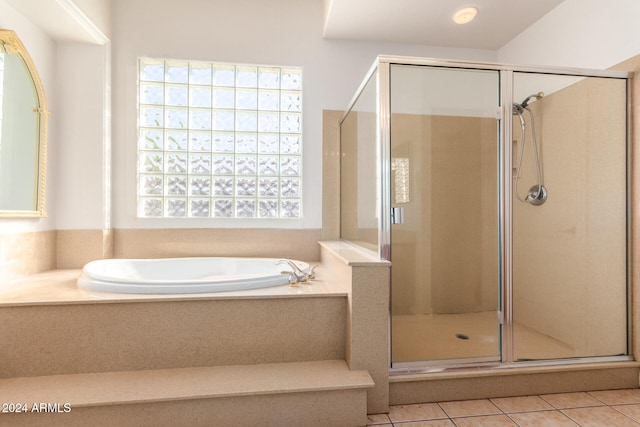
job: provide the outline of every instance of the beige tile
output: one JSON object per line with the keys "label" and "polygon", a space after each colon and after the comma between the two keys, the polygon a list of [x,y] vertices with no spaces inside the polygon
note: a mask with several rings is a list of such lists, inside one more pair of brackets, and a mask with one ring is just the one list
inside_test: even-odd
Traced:
{"label": "beige tile", "polygon": [[381,425],[388,424],[391,422],[387,414],[369,414],[367,417],[367,425]]}
{"label": "beige tile", "polygon": [[[17,305],[38,305],[43,304],[56,305],[72,303],[99,304],[110,302],[138,302],[138,303],[187,300],[192,301],[235,299],[249,300],[254,299],[319,297],[338,296],[347,297],[347,290],[341,280],[330,272],[326,266],[319,265],[317,271],[317,279],[309,285],[301,285],[296,287],[282,286],[276,286],[259,289],[209,293],[175,294],[140,294],[95,292],[82,289],[77,286],[77,280],[81,273],[81,269],[62,270],[58,269],[30,275],[22,279],[7,283],[7,286],[0,286],[0,306]],[[384,410],[374,411],[381,414]]]}
{"label": "beige tile", "polygon": [[346,313],[344,297],[326,298],[275,298],[263,299],[170,301],[91,304],[45,305],[0,307],[3,327],[0,331],[0,342],[12,344],[0,346],[0,359],[3,363],[0,378],[95,372],[104,372],[223,365],[271,363],[312,360],[344,360],[344,353]]}
{"label": "beige tile", "polygon": [[509,414],[510,418],[517,423],[518,426],[523,427],[574,427],[579,425],[559,411],[555,410],[556,411],[543,411]]}
{"label": "beige tile", "polygon": [[509,427],[518,426],[510,418],[505,415],[491,415],[489,416],[478,416],[474,417],[458,418],[454,419],[455,425],[458,427]]}
{"label": "beige tile", "polygon": [[56,231],[51,230],[47,231],[31,232],[8,234],[0,234],[0,286],[15,279],[19,279],[37,273],[50,270],[55,268],[56,260]]}
{"label": "beige tile", "polygon": [[447,419],[446,420],[435,420],[425,421],[409,422],[397,423],[393,426],[398,427],[455,427],[455,425],[452,421]]}
{"label": "beige tile", "polygon": [[97,230],[58,230],[56,242],[56,261],[58,269],[68,269],[81,268],[87,263],[94,260],[108,258],[112,255],[110,237],[113,234],[109,231]]}
{"label": "beige tile", "polygon": [[323,127],[322,138],[323,149],[322,174],[322,197],[323,195],[322,236],[322,240],[338,240],[340,236],[340,137],[340,129],[339,122],[345,112],[333,110],[324,110],[322,118]]}
{"label": "beige tile", "polygon": [[347,346],[349,350],[347,361],[351,369],[367,370],[376,383],[376,387],[367,390],[367,408],[369,412],[376,413],[388,412],[389,408],[389,312],[388,308],[389,294],[388,280],[389,274],[389,266],[353,265],[346,268],[351,272],[351,287],[348,302],[350,311],[345,322],[348,333]]}
{"label": "beige tile", "polygon": [[109,404],[132,404],[196,398],[222,398],[264,395],[268,394],[323,393],[335,392],[342,394],[345,399],[352,398],[361,399],[350,392],[360,390],[364,402],[364,389],[374,384],[366,371],[351,371],[344,361],[336,360],[321,361],[201,367],[191,368],[132,371],[14,378],[0,380],[0,402],[20,401],[49,402],[67,402],[74,407],[84,407]]}
{"label": "beige tile", "polygon": [[366,423],[364,398],[355,407],[353,399],[345,399],[345,395],[320,393],[275,394],[258,396],[246,396],[240,399],[232,398],[161,401],[146,405],[137,404],[125,405],[107,405],[87,407],[73,407],[70,413],[36,413],[4,414],[0,415],[0,425],[15,427],[112,427],[116,426],[193,427],[231,426],[235,427],[262,426],[302,426],[306,427],[361,426]]}
{"label": "beige tile", "polygon": [[601,406],[603,403],[584,392],[576,392],[574,393],[565,393],[542,395],[540,397],[553,406],[558,409],[578,408],[582,407]]}
{"label": "beige tile", "polygon": [[635,403],[640,403],[640,389],[627,389],[625,390],[615,390],[597,391],[589,392],[588,394],[597,399],[608,405],[630,404]]}
{"label": "beige tile", "polygon": [[634,421],[630,418],[610,407],[603,406],[601,407],[596,407],[569,409],[562,410],[566,415],[583,427],[616,427],[639,426],[640,424]]}
{"label": "beige tile", "polygon": [[619,405],[613,406],[613,408],[640,423],[640,404],[630,404],[628,405]]}
{"label": "beige tile", "polygon": [[448,417],[436,403],[427,403],[425,404],[419,404],[395,406],[390,407],[389,417],[392,422],[413,421],[422,421],[440,419],[444,419]]}
{"label": "beige tile", "polygon": [[289,258],[307,261],[316,261],[320,259],[319,247],[317,243],[321,237],[321,229],[256,229],[201,228],[197,229],[114,229],[113,252],[115,258],[156,258],[202,256],[232,256]]}
{"label": "beige tile", "polygon": [[523,396],[519,397],[499,398],[491,399],[489,400],[501,410],[506,413],[528,412],[533,411],[538,411],[550,409],[554,409],[552,406],[537,396]]}
{"label": "beige tile", "polygon": [[462,417],[486,415],[501,414],[501,411],[487,399],[483,399],[481,400],[453,401],[449,402],[443,402],[439,404],[449,417],[453,418],[456,417]]}

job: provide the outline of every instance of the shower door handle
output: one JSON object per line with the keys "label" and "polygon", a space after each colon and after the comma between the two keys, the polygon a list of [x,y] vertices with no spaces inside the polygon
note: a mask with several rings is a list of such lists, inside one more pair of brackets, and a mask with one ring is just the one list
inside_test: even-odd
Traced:
{"label": "shower door handle", "polygon": [[403,224],[404,222],[404,208],[400,207],[392,207],[391,210],[391,223],[394,224]]}

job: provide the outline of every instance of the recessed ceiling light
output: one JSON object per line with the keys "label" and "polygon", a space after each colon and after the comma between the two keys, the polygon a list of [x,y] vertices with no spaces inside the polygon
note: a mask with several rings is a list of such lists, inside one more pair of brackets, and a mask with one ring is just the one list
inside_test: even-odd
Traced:
{"label": "recessed ceiling light", "polygon": [[478,9],[474,7],[464,8],[459,10],[454,14],[452,18],[455,23],[460,24],[465,24],[471,22],[475,18],[478,13]]}

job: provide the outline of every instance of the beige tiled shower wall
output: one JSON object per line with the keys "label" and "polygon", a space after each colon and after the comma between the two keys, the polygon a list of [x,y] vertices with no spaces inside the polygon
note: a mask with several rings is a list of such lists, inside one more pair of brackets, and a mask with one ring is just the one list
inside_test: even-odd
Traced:
{"label": "beige tiled shower wall", "polygon": [[344,113],[336,110],[325,110],[323,113],[323,128],[322,135],[323,145],[322,204],[323,208],[322,225],[322,241],[335,240],[339,240],[340,236],[340,163],[340,129],[339,122]]}
{"label": "beige tiled shower wall", "polygon": [[[640,226],[640,211],[637,207],[640,200],[640,166],[640,150],[637,145],[640,141],[640,75],[640,54],[614,67],[614,69],[636,72],[631,82],[631,131],[630,135],[631,141],[631,203],[631,232],[629,243],[632,249],[630,263],[635,267],[631,269],[631,296],[640,295],[640,268],[634,268],[640,264]],[[631,309],[633,322],[632,350],[636,360],[640,360],[640,327],[638,327],[637,315],[640,311],[640,298],[634,297],[632,301]]]}
{"label": "beige tiled shower wall", "polygon": [[[626,350],[626,230],[625,165],[626,157],[625,96],[625,85],[620,81],[598,78],[587,78],[555,92],[531,105],[535,118],[537,140],[544,180],[549,193],[547,203],[536,207],[515,200],[513,206],[513,281],[514,319],[516,323],[529,327],[568,344],[574,348],[577,356],[624,354]],[[529,150],[528,163],[524,164],[519,192],[522,197],[537,180],[533,158]]]}
{"label": "beige tiled shower wall", "polygon": [[377,125],[376,114],[371,112],[351,111],[344,121],[341,130],[342,139],[340,160],[343,164],[340,179],[340,218],[341,236],[349,241],[356,242],[366,248],[377,251],[378,245],[377,184],[376,160],[377,146],[376,141]]}

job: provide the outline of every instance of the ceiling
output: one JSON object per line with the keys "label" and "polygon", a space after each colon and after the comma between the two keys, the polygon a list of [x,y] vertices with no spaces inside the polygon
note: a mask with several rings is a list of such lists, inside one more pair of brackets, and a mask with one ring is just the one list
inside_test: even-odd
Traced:
{"label": "ceiling", "polygon": [[[96,25],[92,17],[88,16],[84,10],[80,8],[79,4],[83,6],[85,10],[96,12],[86,5],[108,4],[107,0],[6,0],[11,6],[35,24],[41,28],[49,35],[56,40],[69,41],[98,44],[103,44],[109,39]],[[104,10],[108,9],[105,5]]]}
{"label": "ceiling", "polygon": [[[469,48],[497,50],[562,2],[564,0],[310,0],[323,1],[325,10],[323,36],[328,39],[357,40],[383,42],[421,44],[431,46]],[[109,4],[108,0],[6,0],[14,7],[58,40],[69,40],[103,44],[107,38],[93,27],[91,21],[75,4],[83,5],[83,10],[94,4]],[[465,25],[455,24],[451,18],[456,10],[470,6],[478,7],[479,13],[475,20]]]}
{"label": "ceiling", "polygon": [[[561,3],[564,0],[324,0],[325,12],[324,32],[323,36],[328,39],[339,39],[418,44],[433,46],[486,49],[496,50],[500,48]],[[452,22],[452,16],[459,8],[474,6],[479,10],[477,17],[470,23],[462,25]]]}

